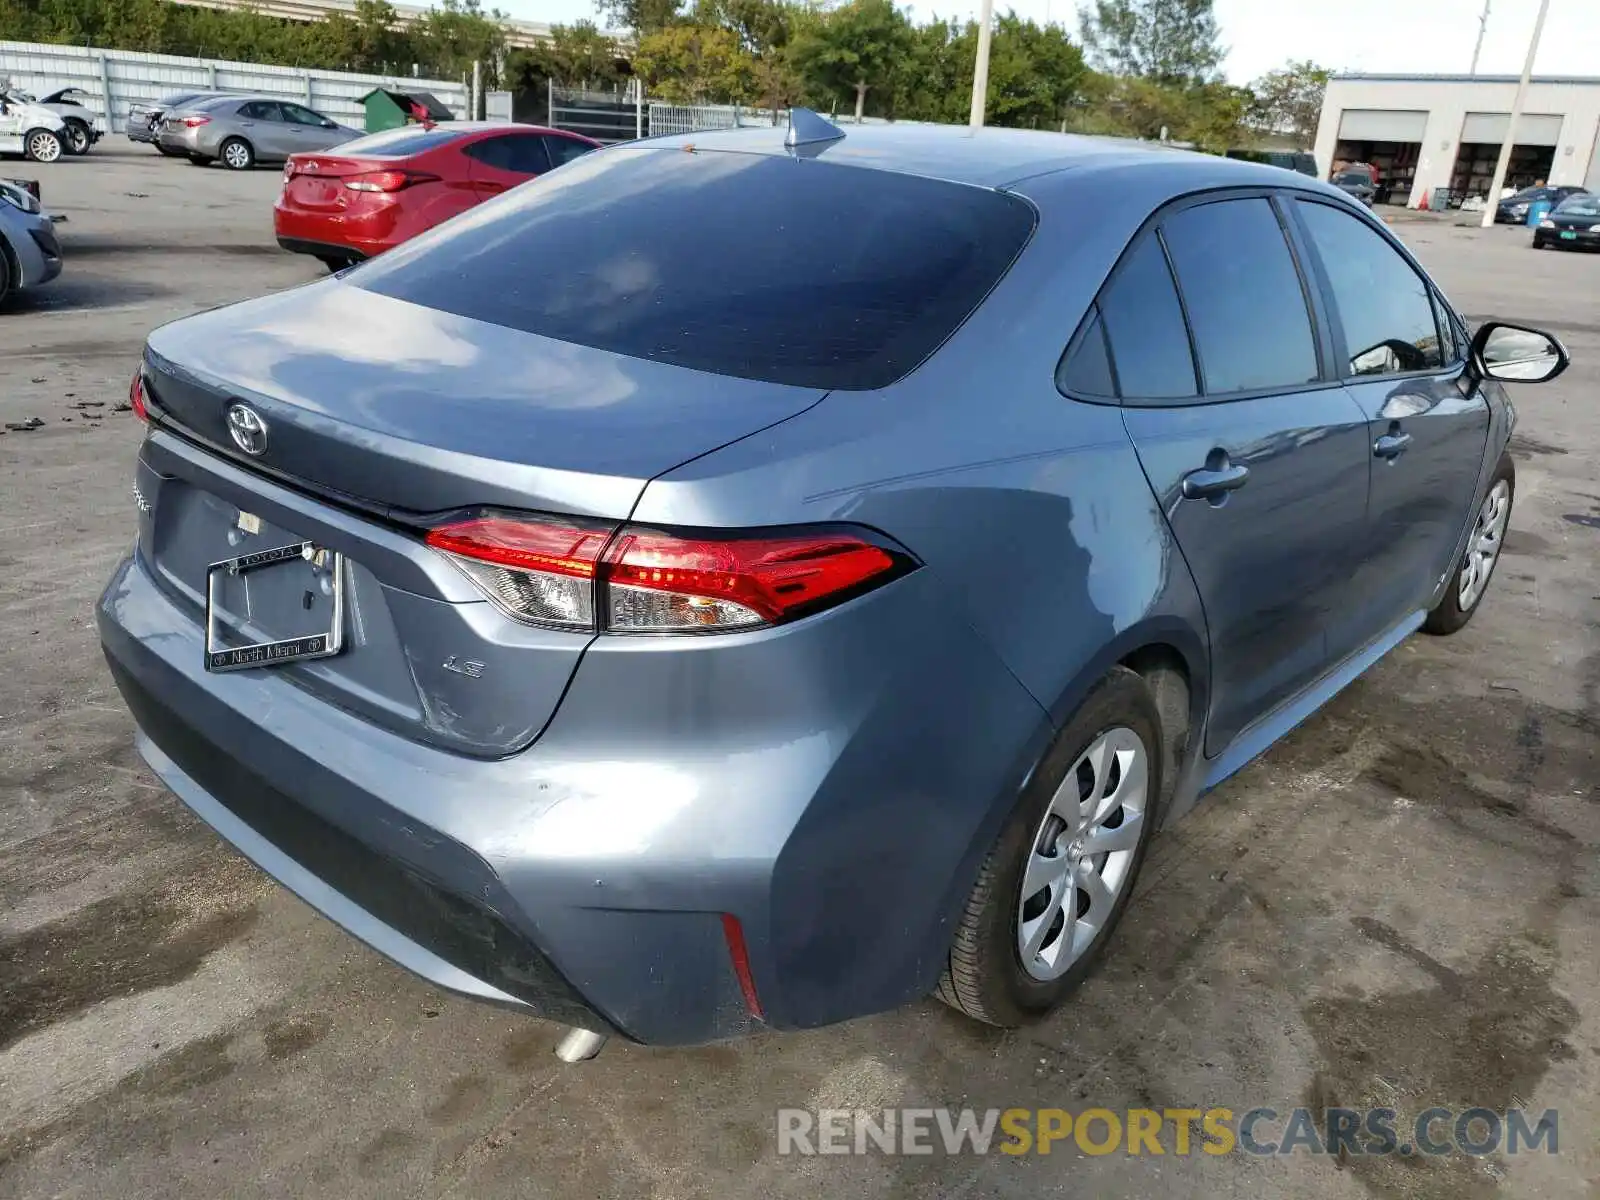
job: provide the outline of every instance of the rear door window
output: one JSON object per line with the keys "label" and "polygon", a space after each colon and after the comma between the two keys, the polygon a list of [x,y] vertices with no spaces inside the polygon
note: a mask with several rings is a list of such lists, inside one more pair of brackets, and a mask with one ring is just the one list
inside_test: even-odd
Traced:
{"label": "rear door window", "polygon": [[1036,219],[1032,206],[1016,195],[894,172],[750,153],[615,148],[576,161],[534,187],[519,189],[370,262],[349,278],[353,285],[425,307],[582,345],[703,371],[815,388],[870,389],[883,387],[914,369],[960,325],[1002,277],[1030,237]]}
{"label": "rear door window", "polygon": [[1160,240],[1152,234],[1142,238],[1124,257],[1110,283],[1103,290],[1098,304],[1122,398],[1135,400],[1177,399],[1195,396],[1198,392],[1191,349],[1180,303]]}
{"label": "rear door window", "polygon": [[1333,295],[1337,319],[1342,328],[1348,361],[1343,369],[1348,376],[1364,377],[1442,368],[1444,361],[1432,294],[1425,280],[1381,234],[1357,217],[1325,204],[1298,200],[1297,207]]}
{"label": "rear door window", "polygon": [[1317,381],[1320,373],[1311,318],[1302,282],[1272,204],[1263,197],[1202,204],[1176,212],[1162,223],[1162,231],[1193,333],[1202,384],[1208,397],[1248,391],[1290,389]]}
{"label": "rear door window", "polygon": [[595,149],[595,147],[572,138],[548,135],[541,138],[550,157],[553,166],[558,167]]}

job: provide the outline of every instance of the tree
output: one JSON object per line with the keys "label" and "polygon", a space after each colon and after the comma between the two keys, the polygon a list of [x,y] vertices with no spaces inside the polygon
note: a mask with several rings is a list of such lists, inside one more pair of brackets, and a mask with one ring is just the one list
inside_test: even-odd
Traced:
{"label": "tree", "polygon": [[1225,54],[1211,0],[1093,0],[1093,8],[1080,11],[1081,37],[1094,64],[1111,75],[1144,79],[1170,88],[1216,81]]}
{"label": "tree", "polygon": [[875,88],[892,97],[892,83],[897,64],[912,42],[908,19],[888,0],[853,0],[831,11],[795,45],[795,62],[811,90],[835,99],[848,97],[853,91],[857,121],[863,117],[868,93]]}
{"label": "tree", "polygon": [[1252,85],[1253,98],[1249,107],[1248,120],[1251,128],[1262,134],[1279,134],[1293,138],[1299,147],[1309,146],[1314,139],[1321,113],[1329,71],[1308,60],[1289,62],[1282,68],[1269,72]]}
{"label": "tree", "polygon": [[596,10],[612,28],[628,30],[641,37],[661,30],[679,21],[680,0],[596,0]]}
{"label": "tree", "polygon": [[456,78],[471,70],[473,62],[481,63],[484,75],[483,82],[490,87],[498,84],[499,65],[503,58],[506,45],[506,35],[502,23],[508,16],[498,10],[484,10],[480,0],[439,0],[438,6],[430,8],[413,27],[419,51],[427,54],[426,68],[445,78]]}
{"label": "tree", "polygon": [[722,102],[747,103],[755,88],[755,60],[743,50],[735,33],[723,27],[679,24],[641,38],[633,57],[634,69],[652,91],[673,103]]}

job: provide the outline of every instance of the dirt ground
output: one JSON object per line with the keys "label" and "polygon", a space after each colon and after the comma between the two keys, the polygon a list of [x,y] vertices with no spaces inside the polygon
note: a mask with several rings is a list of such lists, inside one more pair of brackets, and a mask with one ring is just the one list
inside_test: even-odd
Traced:
{"label": "dirt ground", "polygon": [[[1600,800],[1596,769],[1600,734],[1600,258],[1530,251],[1525,231],[1414,221],[1397,226],[1469,316],[1519,318],[1560,333],[1576,363],[1557,384],[1517,389],[1519,494],[1504,557],[1481,615],[1456,639],[1414,638],[1159,840],[1113,954],[1065,1012],[1029,1031],[1005,1034],[968,1024],[934,1002],[834,1029],[679,1052],[613,1045],[577,1069],[553,1058],[554,1027],[441,995],[360,946],[237,858],[158,785],[133,752],[131,722],[106,676],[92,627],[92,601],[135,530],[130,478],[140,429],[119,403],[146,331],[174,316],[317,277],[320,266],[276,251],[269,222],[278,173],[199,170],[111,140],[88,158],[44,168],[4,163],[0,175],[40,177],[48,207],[67,216],[65,277],[0,318],[0,422],[42,417],[44,428],[0,435],[0,1196],[27,1197],[390,1197],[1229,1196],[1477,1198],[1600,1196]],[[1560,1154],[1437,1158],[1087,1156],[1065,1143],[1049,1156],[780,1158],[774,1131],[778,1107],[1063,1106],[1510,1107],[1560,1110]]]}

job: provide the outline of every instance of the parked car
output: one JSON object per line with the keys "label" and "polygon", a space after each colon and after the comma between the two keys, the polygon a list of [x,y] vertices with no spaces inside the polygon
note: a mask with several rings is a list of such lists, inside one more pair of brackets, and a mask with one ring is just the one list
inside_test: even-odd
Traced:
{"label": "parked car", "polygon": [[9,181],[0,180],[0,308],[17,292],[47,283],[60,274],[63,262],[61,248],[51,220],[43,211],[39,199],[25,188]]}
{"label": "parked car", "polygon": [[1542,249],[1548,246],[1560,249],[1600,249],[1600,195],[1580,193],[1569,196],[1556,206],[1535,228],[1532,244],[1534,249]]}
{"label": "parked car", "polygon": [[36,104],[53,112],[62,118],[64,148],[68,154],[80,156],[86,154],[102,135],[103,122],[89,107],[78,101],[91,99],[90,93],[78,87],[65,87],[37,99],[21,89],[8,88],[4,96],[8,101],[27,104]]}
{"label": "parked car", "polygon": [[152,771],[241,852],[348,931],[439,986],[603,1034],[675,1044],[840,1021],[937,994],[972,1017],[1006,1027],[1038,1018],[1069,995],[1113,937],[1156,828],[1176,819],[1414,631],[1457,632],[1482,604],[1513,508],[1512,410],[1500,381],[1554,378],[1568,361],[1554,337],[1495,322],[1470,335],[1418,262],[1368,211],[1328,184],[1276,168],[1128,142],[999,129],[832,125],[800,109],[784,128],[708,131],[606,149],[327,280],[179,320],[152,333],[131,393],[148,424],[136,467],[138,541],[96,606],[102,645]]}
{"label": "parked car", "polygon": [[342,125],[302,105],[269,97],[228,96],[205,99],[163,113],[157,131],[158,145],[186,155],[197,166],[219,161],[232,170],[249,170],[258,162],[282,162],[295,152],[324,150],[361,137],[362,132]]}
{"label": "parked car", "polygon": [[130,107],[126,128],[127,137],[134,142],[152,144],[162,153],[169,156],[181,157],[185,153],[178,149],[164,147],[158,142],[157,135],[160,122],[166,113],[200,101],[220,97],[227,93],[207,91],[173,93],[156,102],[134,102]]}
{"label": "parked car", "polygon": [[1333,185],[1369,207],[1373,204],[1377,189],[1370,173],[1364,170],[1345,170],[1335,175],[1332,181]]}
{"label": "parked car", "polygon": [[1498,202],[1494,223],[1522,224],[1526,222],[1529,210],[1534,203],[1547,202],[1553,207],[1573,195],[1586,193],[1586,189],[1572,185],[1544,186],[1525,188]]}
{"label": "parked car", "polygon": [[59,114],[34,102],[0,97],[0,155],[17,155],[43,163],[54,163],[62,157],[66,143],[65,124]]}
{"label": "parked car", "polygon": [[600,143],[580,135],[539,127],[496,123],[455,122],[435,125],[413,124],[369,135],[341,146],[336,153],[295,154],[287,162],[282,190],[274,209],[275,234],[282,248],[313,255],[334,269],[383,252],[494,196],[600,147]]}
{"label": "parked car", "polygon": [[1245,161],[1261,163],[1291,170],[1314,177],[1318,175],[1315,157],[1310,152],[1274,151],[1265,151],[1240,148],[1227,150],[1227,157]]}

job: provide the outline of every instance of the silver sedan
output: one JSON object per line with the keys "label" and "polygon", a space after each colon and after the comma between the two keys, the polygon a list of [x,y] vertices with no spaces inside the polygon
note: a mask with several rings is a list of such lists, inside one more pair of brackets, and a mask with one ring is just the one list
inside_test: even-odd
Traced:
{"label": "silver sedan", "polygon": [[342,125],[302,105],[278,99],[256,96],[226,96],[201,101],[165,112],[155,133],[158,145],[170,153],[185,155],[201,166],[219,160],[232,170],[248,170],[260,161],[280,162],[297,152],[325,150],[364,135],[361,131]]}

